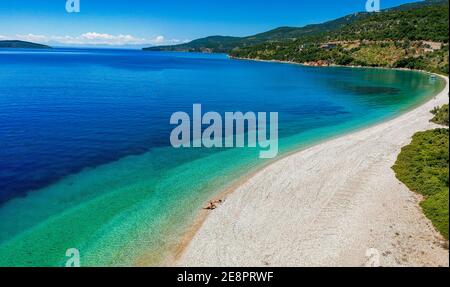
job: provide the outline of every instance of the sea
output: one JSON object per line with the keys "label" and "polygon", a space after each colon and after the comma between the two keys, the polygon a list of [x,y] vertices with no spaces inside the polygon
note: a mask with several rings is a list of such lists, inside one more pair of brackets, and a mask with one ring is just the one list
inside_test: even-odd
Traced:
{"label": "sea", "polygon": [[[56,48],[52,49],[0,49],[0,266],[66,266],[68,249],[79,250],[81,266],[159,266],[173,256],[183,236],[208,201],[261,168],[291,153],[323,141],[386,121],[410,110],[431,98],[444,88],[444,81],[421,72],[369,68],[317,67],[230,59],[228,55],[172,52],[146,52],[137,50]],[[279,154],[275,159],[260,159],[258,148],[173,148],[169,137],[174,127],[170,122],[171,115],[177,112],[192,113],[193,104],[201,104],[204,112],[213,111],[222,115],[228,112],[278,112]]]}

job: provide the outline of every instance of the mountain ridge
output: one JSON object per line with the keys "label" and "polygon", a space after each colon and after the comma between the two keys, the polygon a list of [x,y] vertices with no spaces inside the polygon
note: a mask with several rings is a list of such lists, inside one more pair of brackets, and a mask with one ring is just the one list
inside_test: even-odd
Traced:
{"label": "mountain ridge", "polygon": [[[204,52],[227,53],[237,48],[244,48],[268,42],[275,41],[296,40],[301,38],[316,37],[328,33],[337,31],[359,20],[362,20],[374,14],[373,13],[363,12],[357,12],[332,20],[318,24],[311,24],[301,27],[288,27],[290,26],[279,27],[268,31],[245,37],[221,36],[211,36],[194,40],[188,43],[176,45],[148,47],[143,49],[145,51],[172,51],[195,52]],[[425,0],[425,1],[409,3],[395,7],[382,10],[381,12],[398,11],[413,9],[428,6],[448,3],[448,0]]]}

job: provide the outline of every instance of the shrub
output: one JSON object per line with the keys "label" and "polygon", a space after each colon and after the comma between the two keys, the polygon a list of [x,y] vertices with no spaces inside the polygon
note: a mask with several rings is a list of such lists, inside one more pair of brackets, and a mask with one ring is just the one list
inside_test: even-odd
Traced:
{"label": "shrub", "polygon": [[425,214],[446,239],[448,239],[449,220],[448,213],[449,204],[448,200],[449,186],[449,133],[448,129],[438,129],[419,133],[413,135],[413,140],[411,144],[403,148],[393,168],[396,174],[397,178],[401,181],[410,189],[425,196],[425,200],[421,204]]}

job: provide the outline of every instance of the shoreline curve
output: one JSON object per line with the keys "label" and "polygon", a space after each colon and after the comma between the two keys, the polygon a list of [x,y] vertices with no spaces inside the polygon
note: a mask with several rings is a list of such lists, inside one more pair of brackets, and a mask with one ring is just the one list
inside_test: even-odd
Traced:
{"label": "shoreline curve", "polygon": [[[169,258],[165,265],[188,266],[366,266],[369,252],[378,252],[381,266],[449,266],[448,251],[443,246],[445,242],[422,212],[418,203],[421,199],[419,195],[413,193],[397,180],[391,168],[401,148],[409,143],[410,139],[415,132],[437,127],[428,121],[432,118],[430,109],[448,102],[449,78],[437,74],[445,80],[446,86],[439,94],[419,106],[392,119],[289,153],[250,174],[215,197],[227,200],[213,212],[202,211],[174,251],[174,258]],[[346,157],[352,159],[357,165],[346,163]],[[389,207],[387,214],[379,215],[385,211],[384,207]],[[372,216],[365,222],[366,213]],[[278,190],[278,186],[284,186],[283,190]]]}

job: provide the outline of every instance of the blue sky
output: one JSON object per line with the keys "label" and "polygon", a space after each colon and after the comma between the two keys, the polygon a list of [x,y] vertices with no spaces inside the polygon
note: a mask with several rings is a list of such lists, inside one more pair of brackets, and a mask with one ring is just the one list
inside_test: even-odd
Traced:
{"label": "blue sky", "polygon": [[[222,35],[243,36],[250,35],[281,26],[302,26],[313,23],[319,23],[352,13],[365,10],[366,0],[229,0],[225,1],[209,0],[81,0],[81,13],[67,13],[65,8],[66,0],[0,0],[0,39],[13,38],[49,43],[60,43],[68,45],[83,45],[91,43],[120,45],[125,44],[172,44],[211,35]],[[415,0],[380,0],[382,9],[410,2],[415,2]]]}

